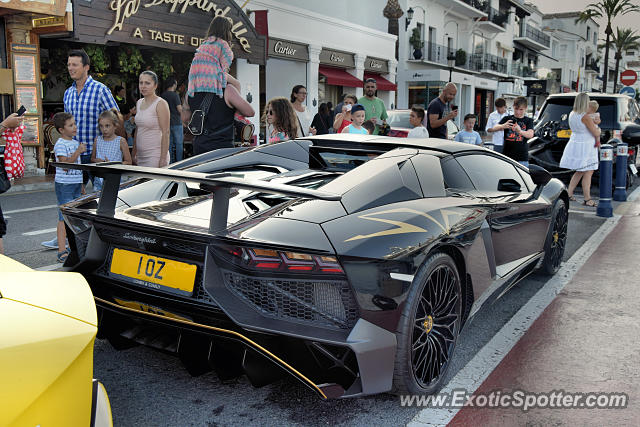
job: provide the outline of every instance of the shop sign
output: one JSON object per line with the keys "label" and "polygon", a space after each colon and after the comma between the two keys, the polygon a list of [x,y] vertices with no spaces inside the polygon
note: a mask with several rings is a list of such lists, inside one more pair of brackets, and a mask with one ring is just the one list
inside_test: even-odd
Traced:
{"label": "shop sign", "polygon": [[527,87],[527,96],[536,95],[542,95],[547,94],[547,80],[531,80],[524,83]]}
{"label": "shop sign", "polygon": [[367,71],[381,74],[385,74],[389,72],[388,62],[389,61],[370,57],[366,57],[365,62],[365,71]]}
{"label": "shop sign", "polygon": [[66,24],[64,16],[47,16],[49,17],[37,18],[32,19],[32,24],[33,28],[37,28],[52,27]]}
{"label": "shop sign", "polygon": [[266,59],[266,37],[259,35],[249,19],[237,3],[232,0],[137,0],[94,0],[90,2],[75,2],[74,7],[74,39],[82,42],[104,44],[110,41],[152,46],[180,50],[193,51],[202,43],[211,19],[215,16],[223,16],[232,20],[233,47],[235,56],[263,66]]}
{"label": "shop sign", "polygon": [[323,48],[319,56],[319,62],[322,64],[334,66],[344,68],[355,68],[355,59],[353,54],[331,50]]}
{"label": "shop sign", "polygon": [[308,50],[308,46],[303,44],[283,40],[270,37],[269,40],[269,57],[275,57],[284,58],[292,60],[304,61],[308,61],[309,57]]}

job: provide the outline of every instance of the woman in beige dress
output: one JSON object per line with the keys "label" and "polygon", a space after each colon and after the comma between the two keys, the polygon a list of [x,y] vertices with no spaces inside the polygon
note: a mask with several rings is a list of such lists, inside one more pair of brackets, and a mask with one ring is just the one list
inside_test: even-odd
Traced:
{"label": "woman in beige dress", "polygon": [[158,76],[153,72],[148,70],[141,73],[139,79],[139,88],[142,98],[136,103],[137,111],[135,118],[137,129],[134,140],[132,156],[134,163],[139,166],[156,167],[166,167],[169,163],[170,113],[168,103],[156,94],[158,83]]}

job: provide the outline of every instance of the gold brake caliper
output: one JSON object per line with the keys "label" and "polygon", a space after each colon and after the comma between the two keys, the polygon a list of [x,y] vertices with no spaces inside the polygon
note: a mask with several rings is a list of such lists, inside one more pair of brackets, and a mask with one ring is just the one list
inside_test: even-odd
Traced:
{"label": "gold brake caliper", "polygon": [[433,319],[431,315],[428,315],[424,321],[423,322],[423,326],[426,332],[428,333],[432,330],[433,326]]}

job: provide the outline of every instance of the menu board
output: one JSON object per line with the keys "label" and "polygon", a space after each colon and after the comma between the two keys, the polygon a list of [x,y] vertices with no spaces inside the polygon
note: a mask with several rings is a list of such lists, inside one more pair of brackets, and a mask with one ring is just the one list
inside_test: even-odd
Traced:
{"label": "menu board", "polygon": [[14,93],[13,106],[15,112],[23,105],[26,110],[24,116],[24,124],[25,128],[22,139],[22,144],[26,146],[38,146],[37,155],[39,168],[44,166],[44,153],[41,138],[42,120],[39,65],[38,52],[38,46],[30,44],[23,44],[11,43],[11,67],[13,71],[14,80],[13,85]]}
{"label": "menu board", "polygon": [[21,87],[19,86],[15,88],[16,98],[16,109],[23,105],[26,109],[26,114],[38,114],[37,89],[36,87],[29,86],[25,86]]}
{"label": "menu board", "polygon": [[15,84],[37,84],[36,76],[37,78],[36,69],[36,59],[34,55],[26,55],[14,54],[13,57],[14,72]]}
{"label": "menu board", "polygon": [[40,131],[39,122],[39,117],[24,117],[24,124],[25,128],[22,139],[22,145],[39,145],[40,141],[39,140]]}

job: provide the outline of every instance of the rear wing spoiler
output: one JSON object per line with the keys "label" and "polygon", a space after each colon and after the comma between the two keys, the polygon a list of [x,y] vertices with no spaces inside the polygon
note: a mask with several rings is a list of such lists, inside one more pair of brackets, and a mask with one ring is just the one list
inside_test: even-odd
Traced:
{"label": "rear wing spoiler", "polygon": [[113,217],[122,175],[182,182],[199,183],[202,189],[213,193],[213,200],[209,228],[209,232],[214,234],[227,228],[230,188],[243,189],[303,198],[332,201],[340,201],[342,195],[288,185],[256,180],[250,180],[234,177],[229,173],[224,172],[211,174],[181,170],[124,165],[119,162],[110,162],[91,164],[83,164],[56,162],[52,165],[60,168],[86,171],[103,178],[104,182],[98,205],[97,214],[101,216]]}

